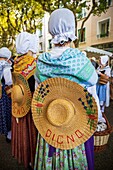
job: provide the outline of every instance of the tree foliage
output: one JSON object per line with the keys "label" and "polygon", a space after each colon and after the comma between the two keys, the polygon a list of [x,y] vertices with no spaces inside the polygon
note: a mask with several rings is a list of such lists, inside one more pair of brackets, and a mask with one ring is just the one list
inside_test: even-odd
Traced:
{"label": "tree foliage", "polygon": [[81,27],[82,29],[84,25],[84,24],[90,16],[91,14],[95,15],[99,15],[103,12],[105,13],[108,7],[107,4],[106,0],[80,0],[32,0],[0,0],[0,46],[5,46],[10,47],[15,39],[15,35],[22,31],[27,31],[32,33],[37,31],[36,30],[36,29],[41,27],[41,18],[43,17],[44,11],[46,11],[50,13],[56,9],[64,7],[69,9],[73,12],[75,17],[76,30],[77,32],[77,20],[78,15],[81,16],[82,8],[86,8],[87,10],[87,15],[83,20]]}
{"label": "tree foliage", "polygon": [[[61,8],[67,8],[71,10],[74,14],[75,18],[75,22],[76,30],[77,32],[77,20],[79,15],[80,17],[79,13],[80,14],[82,13],[82,9],[85,8],[87,11],[87,15],[83,20],[81,26],[81,31],[82,31],[84,24],[88,19],[91,15],[91,14],[95,15],[100,16],[103,11],[105,13],[108,8],[108,5],[107,0],[48,0],[50,1],[46,0],[34,0],[40,3],[38,4],[42,4],[41,5],[43,9],[44,10],[50,13],[56,9]],[[74,33],[77,34],[77,33],[78,32]]]}
{"label": "tree foliage", "polygon": [[0,46],[8,46],[8,47],[12,45],[16,35],[17,34],[22,31],[27,31],[31,33],[37,32],[36,31],[36,29],[41,27],[41,19],[43,16],[44,12],[41,7],[41,6],[37,1],[31,0],[1,0],[0,3]]}

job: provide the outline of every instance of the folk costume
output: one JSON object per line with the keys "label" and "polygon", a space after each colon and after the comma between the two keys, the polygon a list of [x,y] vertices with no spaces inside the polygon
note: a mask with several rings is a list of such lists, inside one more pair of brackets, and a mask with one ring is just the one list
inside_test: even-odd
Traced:
{"label": "folk costume", "polygon": [[113,65],[111,68],[111,75],[110,88],[110,99],[113,100]]}
{"label": "folk costume", "polygon": [[[105,55],[106,56],[101,56],[100,59],[100,64],[98,68],[97,67],[97,71],[99,76],[99,81],[98,81],[96,89],[97,89],[97,95],[98,95],[101,108],[102,112],[106,111],[105,110],[105,107],[108,107],[110,103],[110,86],[109,79],[111,76],[111,69],[109,65],[107,64],[109,59],[109,57]],[[106,78],[101,77],[103,76],[106,75],[107,77],[107,81]]]}
{"label": "folk costume", "polygon": [[91,60],[91,62],[95,68],[96,70],[98,66],[98,64],[95,57],[92,57]]}
{"label": "folk costume", "polygon": [[[36,92],[32,105],[32,110],[35,124],[38,128],[37,120],[39,119],[35,116],[36,108],[37,106],[37,115],[43,113],[45,109],[41,110],[39,109],[40,103],[36,102],[40,100],[40,96],[45,99],[51,89],[51,88],[45,91],[45,88],[48,88],[48,83],[47,85],[43,84],[49,78],[53,78],[58,77],[70,80],[70,81],[75,82],[87,88],[96,84],[98,77],[96,72],[90,61],[80,50],[71,48],[65,45],[60,47],[56,46],[48,53],[44,53],[39,56],[37,63],[37,67],[35,75],[36,82],[42,82],[42,86],[40,86],[38,93]],[[34,169],[36,170],[40,169],[57,170],[71,169],[70,170],[76,169],[85,170],[87,169],[92,170],[94,169],[94,148],[93,137],[89,137],[89,139],[74,147],[65,148],[57,147],[52,143],[51,145],[50,141],[45,140],[46,137],[42,134],[44,133],[39,130],[37,141],[37,145],[35,159],[35,164]],[[53,38],[52,41],[53,44],[64,44],[69,41],[73,41],[76,39],[75,32],[75,24],[74,17],[73,13],[69,10],[64,8],[65,9],[59,9],[54,11],[51,15],[49,21],[49,31]],[[61,95],[64,91],[63,96],[68,99],[67,95],[64,94],[68,92],[68,89],[64,90],[66,91],[65,93],[62,86],[62,90],[60,89]],[[59,116],[59,120],[62,119],[62,112]],[[58,89],[53,96],[53,97],[57,95]],[[57,86],[53,80],[54,88]],[[56,121],[50,123],[53,124],[57,124]],[[49,131],[49,135],[52,133]],[[50,100],[55,102],[52,99]],[[47,104],[46,108],[49,105]],[[64,83],[65,85],[68,83]],[[43,108],[43,102],[42,105]],[[79,103],[77,106],[78,107]],[[82,127],[82,122],[81,125]],[[53,138],[54,140],[54,135]]]}
{"label": "folk costume", "polygon": [[23,163],[26,169],[30,166],[29,165],[33,168],[36,145],[36,141],[37,131],[34,125],[34,123],[32,119],[31,109],[31,101],[34,90],[35,82],[34,77],[34,73],[36,66],[36,60],[33,56],[33,54],[36,54],[37,50],[37,38],[35,34],[33,35],[24,31],[17,36],[16,41],[16,48],[17,54],[20,56],[15,57],[14,64],[13,82],[12,103],[12,151],[12,155],[17,159],[19,163]]}
{"label": "folk costume", "polygon": [[[12,80],[11,69],[12,69],[11,65],[12,65],[10,61],[9,60],[11,56],[11,52],[8,48],[4,47],[3,46],[0,50],[0,134],[5,134],[6,138],[6,139],[11,140],[11,100],[10,96],[11,92],[10,89],[13,87],[11,87],[12,85]],[[6,92],[10,91],[9,93],[8,93]],[[8,95],[9,94],[9,97]]]}

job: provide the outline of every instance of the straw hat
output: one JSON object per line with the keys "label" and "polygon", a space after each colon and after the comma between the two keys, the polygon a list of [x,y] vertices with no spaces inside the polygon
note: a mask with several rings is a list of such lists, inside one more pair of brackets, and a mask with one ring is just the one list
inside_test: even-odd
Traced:
{"label": "straw hat", "polygon": [[95,131],[97,124],[98,115],[97,106],[95,101],[91,94],[85,89],[83,87],[76,83],[63,78],[50,78],[41,83],[40,83],[38,87],[34,93],[32,101],[32,114],[35,125],[41,135],[46,141],[48,143],[56,148],[65,149],[71,149],[77,146],[78,146],[86,141],[92,136]]}
{"label": "straw hat", "polygon": [[101,76],[100,74],[99,83],[102,84],[107,84],[108,83],[110,79],[109,76],[108,76],[104,74],[102,74]]}
{"label": "straw hat", "polygon": [[18,118],[22,117],[26,115],[30,109],[31,105],[31,101],[32,97],[29,87],[27,80],[20,74],[18,73],[14,73],[12,74],[13,76],[13,82],[12,95],[11,93],[12,99],[12,113],[14,117]]}

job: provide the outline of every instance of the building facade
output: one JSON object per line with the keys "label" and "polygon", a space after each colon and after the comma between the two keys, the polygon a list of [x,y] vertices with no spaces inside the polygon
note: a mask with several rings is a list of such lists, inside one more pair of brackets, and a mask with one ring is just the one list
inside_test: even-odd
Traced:
{"label": "building facade", "polygon": [[[83,34],[81,38],[81,39],[79,43],[79,47],[82,49],[83,49],[88,46],[90,46],[105,50],[111,52],[113,52],[113,0],[110,0],[108,4],[109,6],[106,13],[102,13],[101,16],[95,16],[91,15],[89,19],[85,22],[83,30]],[[78,31],[79,31],[79,30],[81,26],[82,21],[84,18],[80,20],[78,20]],[[79,32],[78,33],[78,37],[79,36]]]}
{"label": "building facade", "polygon": [[[82,16],[77,22],[77,36],[79,39],[79,48],[82,50],[87,47],[89,46],[94,47],[108,51],[113,53],[113,0],[108,0],[109,4],[108,2],[109,7],[106,13],[102,13],[101,16],[95,16],[91,15],[84,25],[82,34],[80,37],[80,32],[81,24],[83,20],[86,16],[87,15],[87,11],[84,9],[83,8]],[[47,13],[45,13],[42,23],[43,26],[41,31],[39,31],[39,52],[45,52],[50,50],[52,46],[51,43],[51,36],[48,32],[48,26],[49,14]]]}
{"label": "building facade", "polygon": [[50,50],[52,46],[51,41],[52,38],[48,31],[48,27],[49,15],[50,17],[49,13],[45,13],[44,16],[44,18],[42,20],[42,30],[38,30],[37,33],[39,37],[39,53],[46,52]]}

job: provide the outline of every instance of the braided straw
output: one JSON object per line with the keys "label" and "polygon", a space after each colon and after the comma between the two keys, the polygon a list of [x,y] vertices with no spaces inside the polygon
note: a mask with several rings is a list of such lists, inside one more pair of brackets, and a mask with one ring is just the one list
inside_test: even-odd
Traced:
{"label": "braided straw", "polygon": [[100,76],[99,83],[102,84],[107,84],[109,80],[109,77],[106,75],[104,74]]}
{"label": "braided straw", "polygon": [[11,74],[13,75],[13,85],[11,97],[12,99],[12,115],[17,118],[20,118],[26,115],[29,111],[31,107],[31,101],[32,97],[31,93],[27,80],[19,73],[15,73]]}
{"label": "braided straw", "polygon": [[[41,135],[48,143],[56,148],[65,149],[71,149],[77,146],[78,146],[86,141],[92,136],[96,129],[98,116],[97,106],[95,101],[91,96],[92,100],[90,102],[92,101],[93,105],[89,106],[87,98],[86,96],[90,94],[86,90],[85,92],[83,87],[76,83],[63,78],[50,78],[41,83],[40,83],[33,96],[32,103],[32,114],[34,123],[38,130]],[[94,115],[93,113],[94,110]]]}

